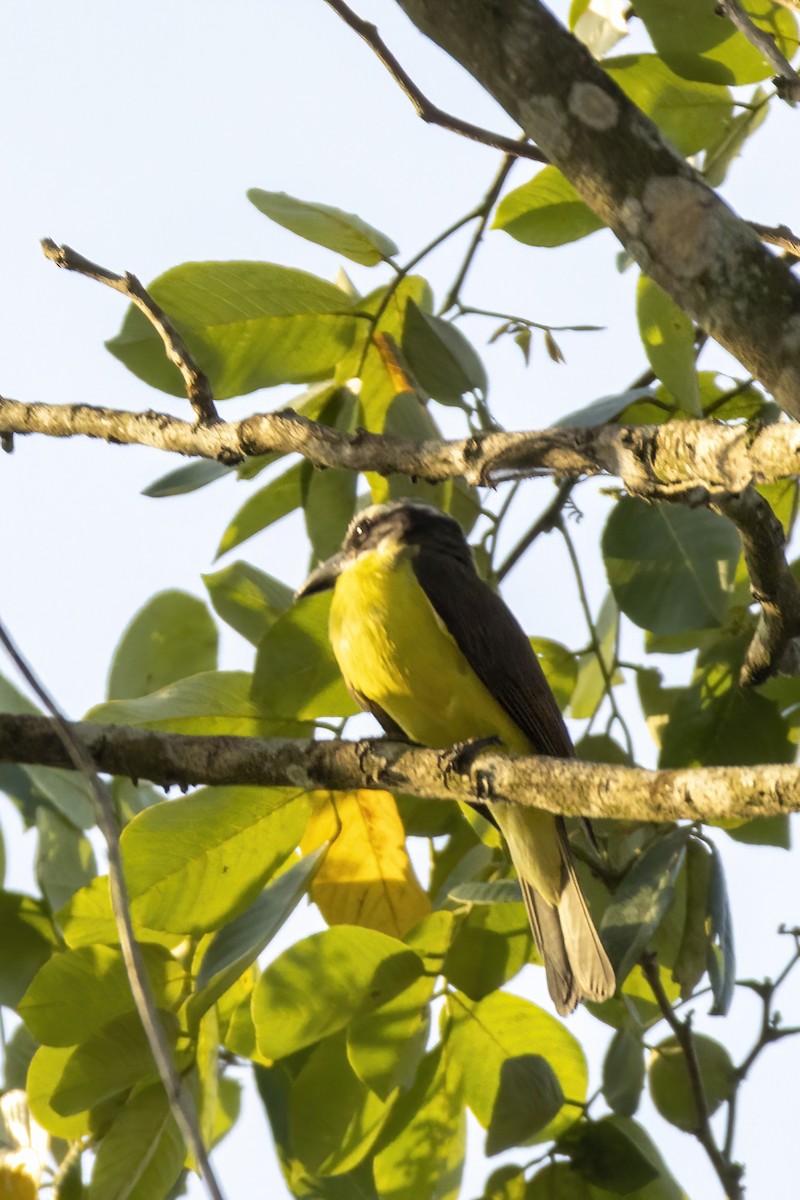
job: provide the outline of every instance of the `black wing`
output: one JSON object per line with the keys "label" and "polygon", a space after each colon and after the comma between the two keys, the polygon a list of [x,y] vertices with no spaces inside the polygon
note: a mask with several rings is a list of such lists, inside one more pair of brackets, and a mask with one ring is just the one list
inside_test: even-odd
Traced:
{"label": "black wing", "polygon": [[478,576],[473,567],[451,556],[437,553],[422,543],[412,562],[417,580],[474,672],[531,742],[535,752],[558,757],[571,757],[575,751],[555,700],[527,636],[501,598]]}

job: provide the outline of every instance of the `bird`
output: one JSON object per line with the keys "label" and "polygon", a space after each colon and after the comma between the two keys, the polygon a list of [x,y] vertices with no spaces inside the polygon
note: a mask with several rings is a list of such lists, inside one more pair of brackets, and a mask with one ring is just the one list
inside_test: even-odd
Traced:
{"label": "bird", "polygon": [[[560,712],[529,639],[501,597],[478,575],[466,536],[455,518],[419,500],[402,499],[369,506],[352,518],[339,551],[312,571],[295,596],[299,598],[333,588],[328,630],[332,649],[348,689],[362,709],[372,712],[389,737],[435,748],[462,747],[495,740],[510,752],[570,757],[575,751]],[[559,1014],[568,1015],[582,999],[601,1002],[613,994],[616,980],[577,879],[563,818],[533,807],[488,801],[488,816],[502,833],[517,874],[533,935],[544,963],[549,992]]]}

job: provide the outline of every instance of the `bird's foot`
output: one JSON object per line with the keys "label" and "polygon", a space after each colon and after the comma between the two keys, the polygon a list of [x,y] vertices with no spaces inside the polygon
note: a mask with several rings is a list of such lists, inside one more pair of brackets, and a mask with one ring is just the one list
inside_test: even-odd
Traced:
{"label": "bird's foot", "polygon": [[479,754],[488,747],[500,745],[500,740],[496,735],[487,737],[470,739],[458,743],[440,753],[438,759],[438,765],[443,774],[445,785],[448,786],[449,779],[454,776],[468,776]]}

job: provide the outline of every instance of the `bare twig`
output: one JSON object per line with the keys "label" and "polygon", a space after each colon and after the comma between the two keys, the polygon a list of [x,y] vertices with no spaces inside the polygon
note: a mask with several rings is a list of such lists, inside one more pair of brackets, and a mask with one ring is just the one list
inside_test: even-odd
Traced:
{"label": "bare twig", "polygon": [[105,785],[99,777],[93,754],[82,739],[81,727],[68,722],[14,644],[4,626],[0,622],[0,641],[24,678],[52,716],[50,727],[62,750],[62,764],[83,773],[89,782],[96,822],[106,842],[109,864],[109,889],[127,975],[133,998],[174,1116],[186,1144],[194,1157],[212,1200],[222,1200],[222,1194],[207,1155],[194,1102],[182,1085],[160,1018],[140,948],[134,934],[120,850],[118,829],[112,800]]}
{"label": "bare twig", "polygon": [[168,358],[179,370],[183,378],[188,398],[200,423],[212,424],[218,419],[208,378],[195,362],[183,339],[167,316],[134,275],[128,272],[121,276],[90,261],[66,245],[58,246],[51,238],[44,238],[41,243],[45,256],[58,266],[103,283],[127,297],[148,319],[162,340]]}
{"label": "bare twig", "polygon": [[775,71],[777,76],[773,79],[778,96],[792,104],[800,99],[800,77],[779,49],[773,37],[765,31],[759,28],[743,10],[736,0],[718,0],[716,10],[720,15],[724,15],[734,26],[763,56]]}
{"label": "bare twig", "polygon": [[[447,312],[458,303],[460,291],[483,238],[491,213],[515,161],[515,155],[506,155],[479,208],[479,221],[457,275],[441,307],[441,313]],[[518,144],[525,144],[527,139],[523,137]]]}
{"label": "bare twig", "polygon": [[495,575],[498,583],[502,582],[536,540],[543,534],[551,532],[559,523],[563,509],[568,503],[577,481],[573,478],[560,482],[555,495],[541,514],[506,557],[497,569]]}
{"label": "bare twig", "polygon": [[411,102],[419,116],[427,123],[436,125],[503,152],[514,157],[522,157],[544,163],[548,161],[539,149],[526,141],[521,142],[487,130],[446,112],[430,101],[420,90],[389,49],[381,37],[375,25],[359,17],[341,0],[326,0],[329,6],[368,44]]}
{"label": "bare twig", "polygon": [[654,955],[645,955],[642,960],[642,969],[664,1018],[672,1030],[681,1048],[685,1061],[697,1117],[697,1127],[692,1132],[703,1147],[724,1189],[727,1200],[739,1200],[743,1195],[740,1166],[726,1159],[716,1142],[711,1129],[709,1110],[689,1017],[683,1021],[677,1017],[662,984]]}
{"label": "bare twig", "polygon": [[800,237],[784,224],[776,226],[768,226],[750,220],[750,225],[763,241],[777,246],[793,256],[800,258]]}
{"label": "bare twig", "polygon": [[[80,723],[73,727],[99,772],[150,780],[162,787],[197,785],[289,786],[310,790],[392,789],[428,800],[475,802],[493,798],[512,804],[532,806],[568,816],[655,821],[691,820],[712,823],[731,818],[742,820],[800,811],[800,766],[779,764],[651,771],[640,768],[533,756],[514,756],[487,749],[476,756],[463,775],[455,776],[438,750],[385,741],[298,740],[170,734],[134,727]],[[0,761],[69,768],[75,766],[53,722],[42,716],[0,714]]]}

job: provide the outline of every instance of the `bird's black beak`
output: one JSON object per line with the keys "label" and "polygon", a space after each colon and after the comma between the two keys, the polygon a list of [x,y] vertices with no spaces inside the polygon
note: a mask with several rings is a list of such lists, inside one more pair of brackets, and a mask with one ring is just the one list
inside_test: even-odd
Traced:
{"label": "bird's black beak", "polygon": [[315,568],[305,581],[295,593],[295,601],[309,595],[333,588],[341,571],[344,559],[344,552],[340,551]]}

